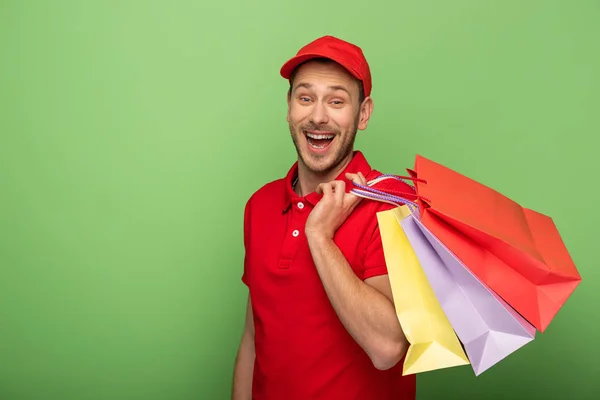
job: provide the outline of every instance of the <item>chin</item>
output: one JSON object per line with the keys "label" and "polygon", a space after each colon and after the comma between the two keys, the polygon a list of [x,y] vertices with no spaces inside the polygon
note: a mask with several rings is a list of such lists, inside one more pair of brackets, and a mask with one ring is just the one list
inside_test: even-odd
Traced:
{"label": "chin", "polygon": [[307,149],[302,155],[302,160],[305,165],[307,169],[315,173],[324,173],[334,169],[337,164],[341,161],[336,158],[336,153],[334,152],[329,153],[325,154],[315,154]]}

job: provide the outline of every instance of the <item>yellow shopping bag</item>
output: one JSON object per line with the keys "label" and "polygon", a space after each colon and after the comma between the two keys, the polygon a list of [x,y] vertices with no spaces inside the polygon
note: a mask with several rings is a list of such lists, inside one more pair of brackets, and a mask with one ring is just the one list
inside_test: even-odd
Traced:
{"label": "yellow shopping bag", "polygon": [[396,312],[400,323],[409,343],[409,347],[403,364],[403,375],[406,375],[469,364],[469,361],[450,323],[442,309],[437,299],[400,223],[405,218],[409,216],[411,211],[404,205],[388,211],[379,212],[377,215],[389,277],[391,284]]}

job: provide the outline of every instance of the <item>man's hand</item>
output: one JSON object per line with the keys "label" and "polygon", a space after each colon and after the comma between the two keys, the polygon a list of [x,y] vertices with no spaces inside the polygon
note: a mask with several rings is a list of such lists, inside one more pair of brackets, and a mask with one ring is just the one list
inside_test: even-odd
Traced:
{"label": "man's hand", "polygon": [[[332,181],[334,182],[324,183],[319,185],[315,191],[319,194],[323,194],[322,198],[311,212],[307,220],[305,228],[305,232],[307,236],[317,236],[326,239],[333,239],[334,235],[337,230],[347,218],[362,199],[362,198],[350,193],[346,193],[346,186],[344,181]],[[366,179],[360,172],[357,174],[346,174],[346,178],[358,184],[366,185]]]}

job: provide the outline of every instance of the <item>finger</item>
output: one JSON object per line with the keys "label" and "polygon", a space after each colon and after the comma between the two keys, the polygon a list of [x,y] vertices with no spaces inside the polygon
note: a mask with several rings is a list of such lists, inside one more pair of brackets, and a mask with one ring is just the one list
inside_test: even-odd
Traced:
{"label": "finger", "polygon": [[[360,196],[357,196],[350,191],[345,197],[344,202],[348,205],[350,205],[351,209],[357,205],[362,199]],[[362,173],[358,172],[358,174],[351,173],[347,173],[346,176],[347,179],[352,181],[353,183],[365,185],[366,181]]]}
{"label": "finger", "polygon": [[318,186],[321,188],[321,192],[325,198],[333,195],[333,189],[331,184],[329,183],[323,183]]}
{"label": "finger", "polygon": [[[332,188],[330,188],[330,183],[321,183],[317,186],[316,193],[319,194],[325,194],[325,191]],[[330,189],[329,191],[331,191]]]}
{"label": "finger", "polygon": [[343,181],[335,180],[327,183],[331,186],[334,193],[338,190],[340,184]]}
{"label": "finger", "polygon": [[345,205],[349,210],[351,213],[357,205],[363,200],[363,198],[352,193],[348,193],[344,199]]}
{"label": "finger", "polygon": [[345,190],[346,186],[344,181],[334,181],[333,184],[335,199],[339,204],[342,204],[345,193]]}
{"label": "finger", "polygon": [[343,200],[342,200],[344,208],[348,209],[350,212],[364,199],[360,196],[358,196],[351,192],[350,192],[346,194],[345,193]]}
{"label": "finger", "polygon": [[348,173],[346,174],[346,178],[354,183],[359,184],[364,186],[367,182],[364,176],[361,172],[356,173],[358,174]]}
{"label": "finger", "polygon": [[347,173],[345,178],[351,181],[356,183],[360,183],[360,180],[357,174],[351,173]]}
{"label": "finger", "polygon": [[359,170],[358,175],[360,178],[360,182],[362,185],[366,185],[367,184],[367,180],[366,179],[362,173],[362,171],[361,173]]}

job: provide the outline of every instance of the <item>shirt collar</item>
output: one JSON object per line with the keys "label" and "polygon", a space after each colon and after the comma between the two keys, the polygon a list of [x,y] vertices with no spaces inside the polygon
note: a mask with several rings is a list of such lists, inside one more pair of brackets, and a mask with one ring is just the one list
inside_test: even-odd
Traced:
{"label": "shirt collar", "polygon": [[[341,180],[345,182],[347,192],[353,186],[352,182],[345,177],[345,173],[356,173],[361,172],[366,177],[371,174],[372,169],[362,152],[358,151],[354,151],[353,156],[350,162],[342,172],[338,176],[335,180]],[[290,169],[284,179],[284,200],[282,212],[288,210],[293,200],[300,198],[293,189],[292,185],[297,176],[298,168],[298,162],[296,162]],[[315,206],[323,195],[313,192],[304,196],[304,200]]]}

